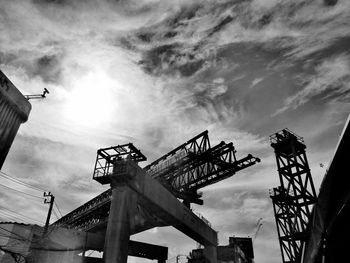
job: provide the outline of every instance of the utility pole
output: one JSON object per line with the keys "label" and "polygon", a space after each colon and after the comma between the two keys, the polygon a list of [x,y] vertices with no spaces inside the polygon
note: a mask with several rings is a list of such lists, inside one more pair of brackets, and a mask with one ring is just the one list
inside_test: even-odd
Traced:
{"label": "utility pole", "polygon": [[45,197],[44,202],[45,204],[49,203],[50,205],[48,213],[47,218],[44,229],[44,234],[46,234],[48,229],[51,215],[54,202],[55,197],[50,193],[52,192],[44,192],[43,196]]}

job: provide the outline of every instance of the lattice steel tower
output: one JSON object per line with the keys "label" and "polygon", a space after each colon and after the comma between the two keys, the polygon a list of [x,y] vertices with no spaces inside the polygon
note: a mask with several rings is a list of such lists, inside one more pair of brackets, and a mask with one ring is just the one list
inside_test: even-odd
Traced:
{"label": "lattice steel tower", "polygon": [[270,194],[273,204],[282,258],[284,263],[299,263],[301,260],[302,250],[309,235],[308,224],[311,214],[312,205],[316,203],[317,198],[305,151],[306,147],[302,138],[287,129],[285,129],[270,136],[271,145],[274,149],[276,157],[277,164],[280,182],[280,186],[271,190]]}

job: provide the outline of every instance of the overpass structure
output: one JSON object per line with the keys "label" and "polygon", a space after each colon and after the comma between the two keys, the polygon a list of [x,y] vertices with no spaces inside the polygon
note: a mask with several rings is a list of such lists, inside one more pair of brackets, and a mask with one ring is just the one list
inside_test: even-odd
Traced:
{"label": "overpass structure", "polygon": [[310,235],[303,254],[302,263],[333,263],[345,261],[349,257],[348,252],[350,241],[350,227],[349,223],[350,217],[350,178],[347,169],[350,153],[350,115],[349,115],[339,140],[335,151],[326,173],[321,184],[318,196],[318,200],[313,209],[309,227],[310,229]]}
{"label": "overpass structure", "polygon": [[51,230],[62,227],[86,232],[104,236],[104,243],[98,249],[104,252],[104,262],[125,262],[132,246],[135,254],[141,247],[147,250],[147,244],[131,241],[129,236],[154,227],[165,226],[172,226],[205,246],[204,253],[209,262],[216,262],[217,233],[204,221],[191,211],[190,203],[204,204],[198,189],[229,177],[241,170],[260,162],[258,158],[249,155],[240,159],[236,159],[236,151],[232,143],[222,142],[211,148],[207,130],[200,134],[145,167],[141,168],[138,163],[147,159],[132,143],[98,149],[93,179],[103,184],[110,184],[111,188],[79,207],[51,225]]}

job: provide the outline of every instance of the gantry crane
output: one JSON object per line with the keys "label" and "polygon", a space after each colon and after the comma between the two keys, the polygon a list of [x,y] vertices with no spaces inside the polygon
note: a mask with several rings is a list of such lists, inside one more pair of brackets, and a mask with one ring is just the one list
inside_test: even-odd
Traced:
{"label": "gantry crane", "polygon": [[[204,204],[198,189],[199,189],[227,178],[239,171],[260,162],[259,158],[254,157],[250,154],[241,159],[236,159],[236,150],[232,143],[228,143],[222,142],[215,146],[211,147],[207,130],[205,131],[171,151],[145,167],[143,169],[146,173],[158,181],[169,190],[174,195],[178,198],[183,200],[184,204],[189,207],[191,203]],[[95,232],[105,228],[108,218],[111,196],[111,188],[71,212],[52,224],[52,226],[61,226]],[[113,163],[116,159],[129,158],[137,163],[147,159],[132,143],[127,144],[98,149],[93,178],[97,181],[104,184],[108,174],[112,173],[113,167]],[[155,223],[160,226],[164,223],[160,221]],[[149,224],[154,225],[155,221]]]}

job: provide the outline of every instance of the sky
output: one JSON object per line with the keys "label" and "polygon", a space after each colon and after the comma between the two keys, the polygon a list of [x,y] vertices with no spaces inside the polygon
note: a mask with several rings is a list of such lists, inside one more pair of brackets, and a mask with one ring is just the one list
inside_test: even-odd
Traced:
{"label": "sky", "polygon": [[[31,101],[32,109],[29,119],[20,129],[3,167],[2,171],[21,180],[53,193],[64,215],[106,189],[91,179],[98,148],[131,142],[147,156],[148,160],[143,166],[203,131],[208,129],[212,146],[221,141],[233,142],[237,150],[237,157],[243,157],[250,153],[262,159],[261,163],[239,172],[232,177],[203,189],[204,206],[194,206],[194,210],[206,217],[218,233],[220,245],[228,244],[228,236],[254,236],[260,218],[263,225],[254,242],[255,263],[278,263],[281,259],[269,190],[279,184],[273,149],[269,146],[269,135],[286,127],[303,137],[307,146],[307,153],[315,185],[318,189],[334,151],[350,108],[350,1],[340,0],[334,5],[326,5],[331,1],[313,0],[129,0],[120,1],[66,0],[0,0],[0,68],[23,94],[40,94],[45,87],[51,92],[45,100]],[[131,239],[169,246],[169,258],[187,254],[198,245],[172,227],[154,229],[134,236]],[[0,203],[43,222],[48,208],[41,202],[8,192],[0,192]],[[136,258],[130,258],[130,262],[147,262]]]}

